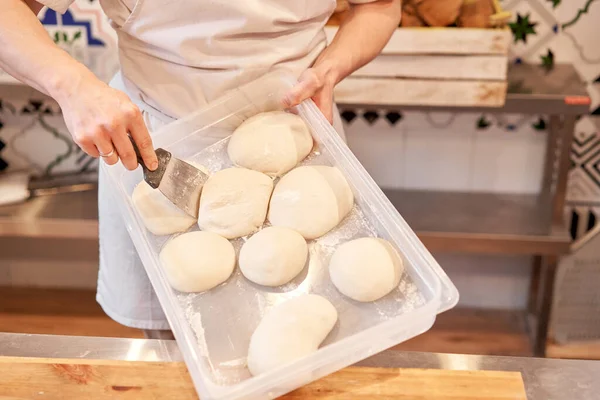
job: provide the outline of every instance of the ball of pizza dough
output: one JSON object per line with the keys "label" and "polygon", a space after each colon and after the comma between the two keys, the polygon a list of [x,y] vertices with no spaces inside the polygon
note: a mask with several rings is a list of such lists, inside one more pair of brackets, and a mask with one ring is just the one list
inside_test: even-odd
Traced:
{"label": "ball of pizza dough", "polygon": [[342,244],[334,253],[330,261],[329,270],[331,281],[342,294],[356,301],[367,302],[378,300],[389,293],[398,286],[401,277],[404,271],[403,261],[397,251],[388,241],[377,238],[360,238]]}
{"label": "ball of pizza dough", "polygon": [[294,169],[280,179],[275,188],[271,199],[268,217],[269,222],[274,226],[288,227],[297,231],[307,239],[318,238],[337,226],[352,208],[354,198],[350,187],[341,172],[336,167],[322,166],[303,166]]}
{"label": "ball of pizza dough", "polygon": [[273,180],[263,173],[243,168],[229,168],[217,172],[210,177],[205,184],[200,199],[198,225],[202,230],[216,233],[228,239],[236,238],[248,235],[258,230],[264,223],[270,198],[273,188]]}
{"label": "ball of pizza dough", "polygon": [[159,258],[168,280],[173,288],[182,292],[202,292],[210,289],[226,281],[234,270],[236,259],[234,247],[228,240],[214,233],[194,231],[180,235],[167,242],[160,253]]}
{"label": "ball of pizza dough", "polygon": [[293,168],[309,154],[313,146],[313,140],[309,130],[302,118],[294,114],[281,111],[274,111],[255,115],[244,122],[235,130],[228,143],[228,154],[230,158],[236,165],[258,171],[274,177],[280,176]]}
{"label": "ball of pizza dough", "polygon": [[301,272],[305,266],[308,256],[308,247],[304,238],[297,232],[291,229],[282,227],[268,227],[255,234],[245,242],[240,251],[239,258],[240,270],[246,278],[255,283],[267,286],[278,286],[289,282]]}

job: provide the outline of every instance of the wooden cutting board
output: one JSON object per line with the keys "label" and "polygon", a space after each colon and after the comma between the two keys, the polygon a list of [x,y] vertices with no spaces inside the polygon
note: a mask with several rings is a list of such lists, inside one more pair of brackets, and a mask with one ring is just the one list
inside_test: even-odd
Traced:
{"label": "wooden cutting board", "polygon": [[[191,400],[198,398],[184,363],[140,362],[117,361],[0,357],[0,399],[44,399],[48,400],[61,399],[150,399]],[[350,367],[335,373],[286,395],[283,399],[389,399],[406,400],[410,399],[445,400],[527,400],[520,372],[480,371],[460,371],[440,370]]]}

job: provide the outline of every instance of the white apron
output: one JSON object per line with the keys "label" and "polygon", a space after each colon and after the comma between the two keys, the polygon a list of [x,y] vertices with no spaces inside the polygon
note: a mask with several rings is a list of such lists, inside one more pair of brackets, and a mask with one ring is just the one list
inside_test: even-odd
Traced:
{"label": "white apron", "polygon": [[[261,76],[276,67],[284,67],[297,75],[310,66],[325,46],[325,36],[322,28],[335,6],[335,0],[202,0],[138,0],[128,18],[122,24],[116,23],[105,3],[122,0],[104,0],[103,5],[118,33],[122,72],[114,78],[110,85],[126,92],[143,111],[145,122],[151,132],[168,122],[194,111],[231,89]],[[108,177],[100,170],[99,185],[100,267],[98,281],[97,300],[107,314],[116,321],[124,325],[145,330],[158,330],[169,329],[168,323],[122,220],[119,211],[113,204],[112,189],[108,184]],[[334,128],[343,135],[341,120],[336,110],[334,114]]]}

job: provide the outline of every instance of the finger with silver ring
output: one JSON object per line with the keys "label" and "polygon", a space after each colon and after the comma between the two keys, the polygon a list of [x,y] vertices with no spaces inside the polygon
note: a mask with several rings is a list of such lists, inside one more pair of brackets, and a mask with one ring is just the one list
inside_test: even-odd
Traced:
{"label": "finger with silver ring", "polygon": [[104,137],[96,142],[96,146],[98,150],[99,155],[108,165],[112,165],[118,162],[119,157],[112,142],[109,137]]}
{"label": "finger with silver ring", "polygon": [[115,153],[114,148],[109,152],[110,153],[104,154],[100,152],[99,151],[99,156],[103,158],[108,158],[110,157]]}

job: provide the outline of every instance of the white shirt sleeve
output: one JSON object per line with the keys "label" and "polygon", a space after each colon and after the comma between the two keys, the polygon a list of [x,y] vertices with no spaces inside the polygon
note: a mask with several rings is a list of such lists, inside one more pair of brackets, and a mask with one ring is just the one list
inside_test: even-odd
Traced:
{"label": "white shirt sleeve", "polygon": [[39,3],[53,10],[62,14],[63,14],[74,1],[75,0],[37,0]]}

